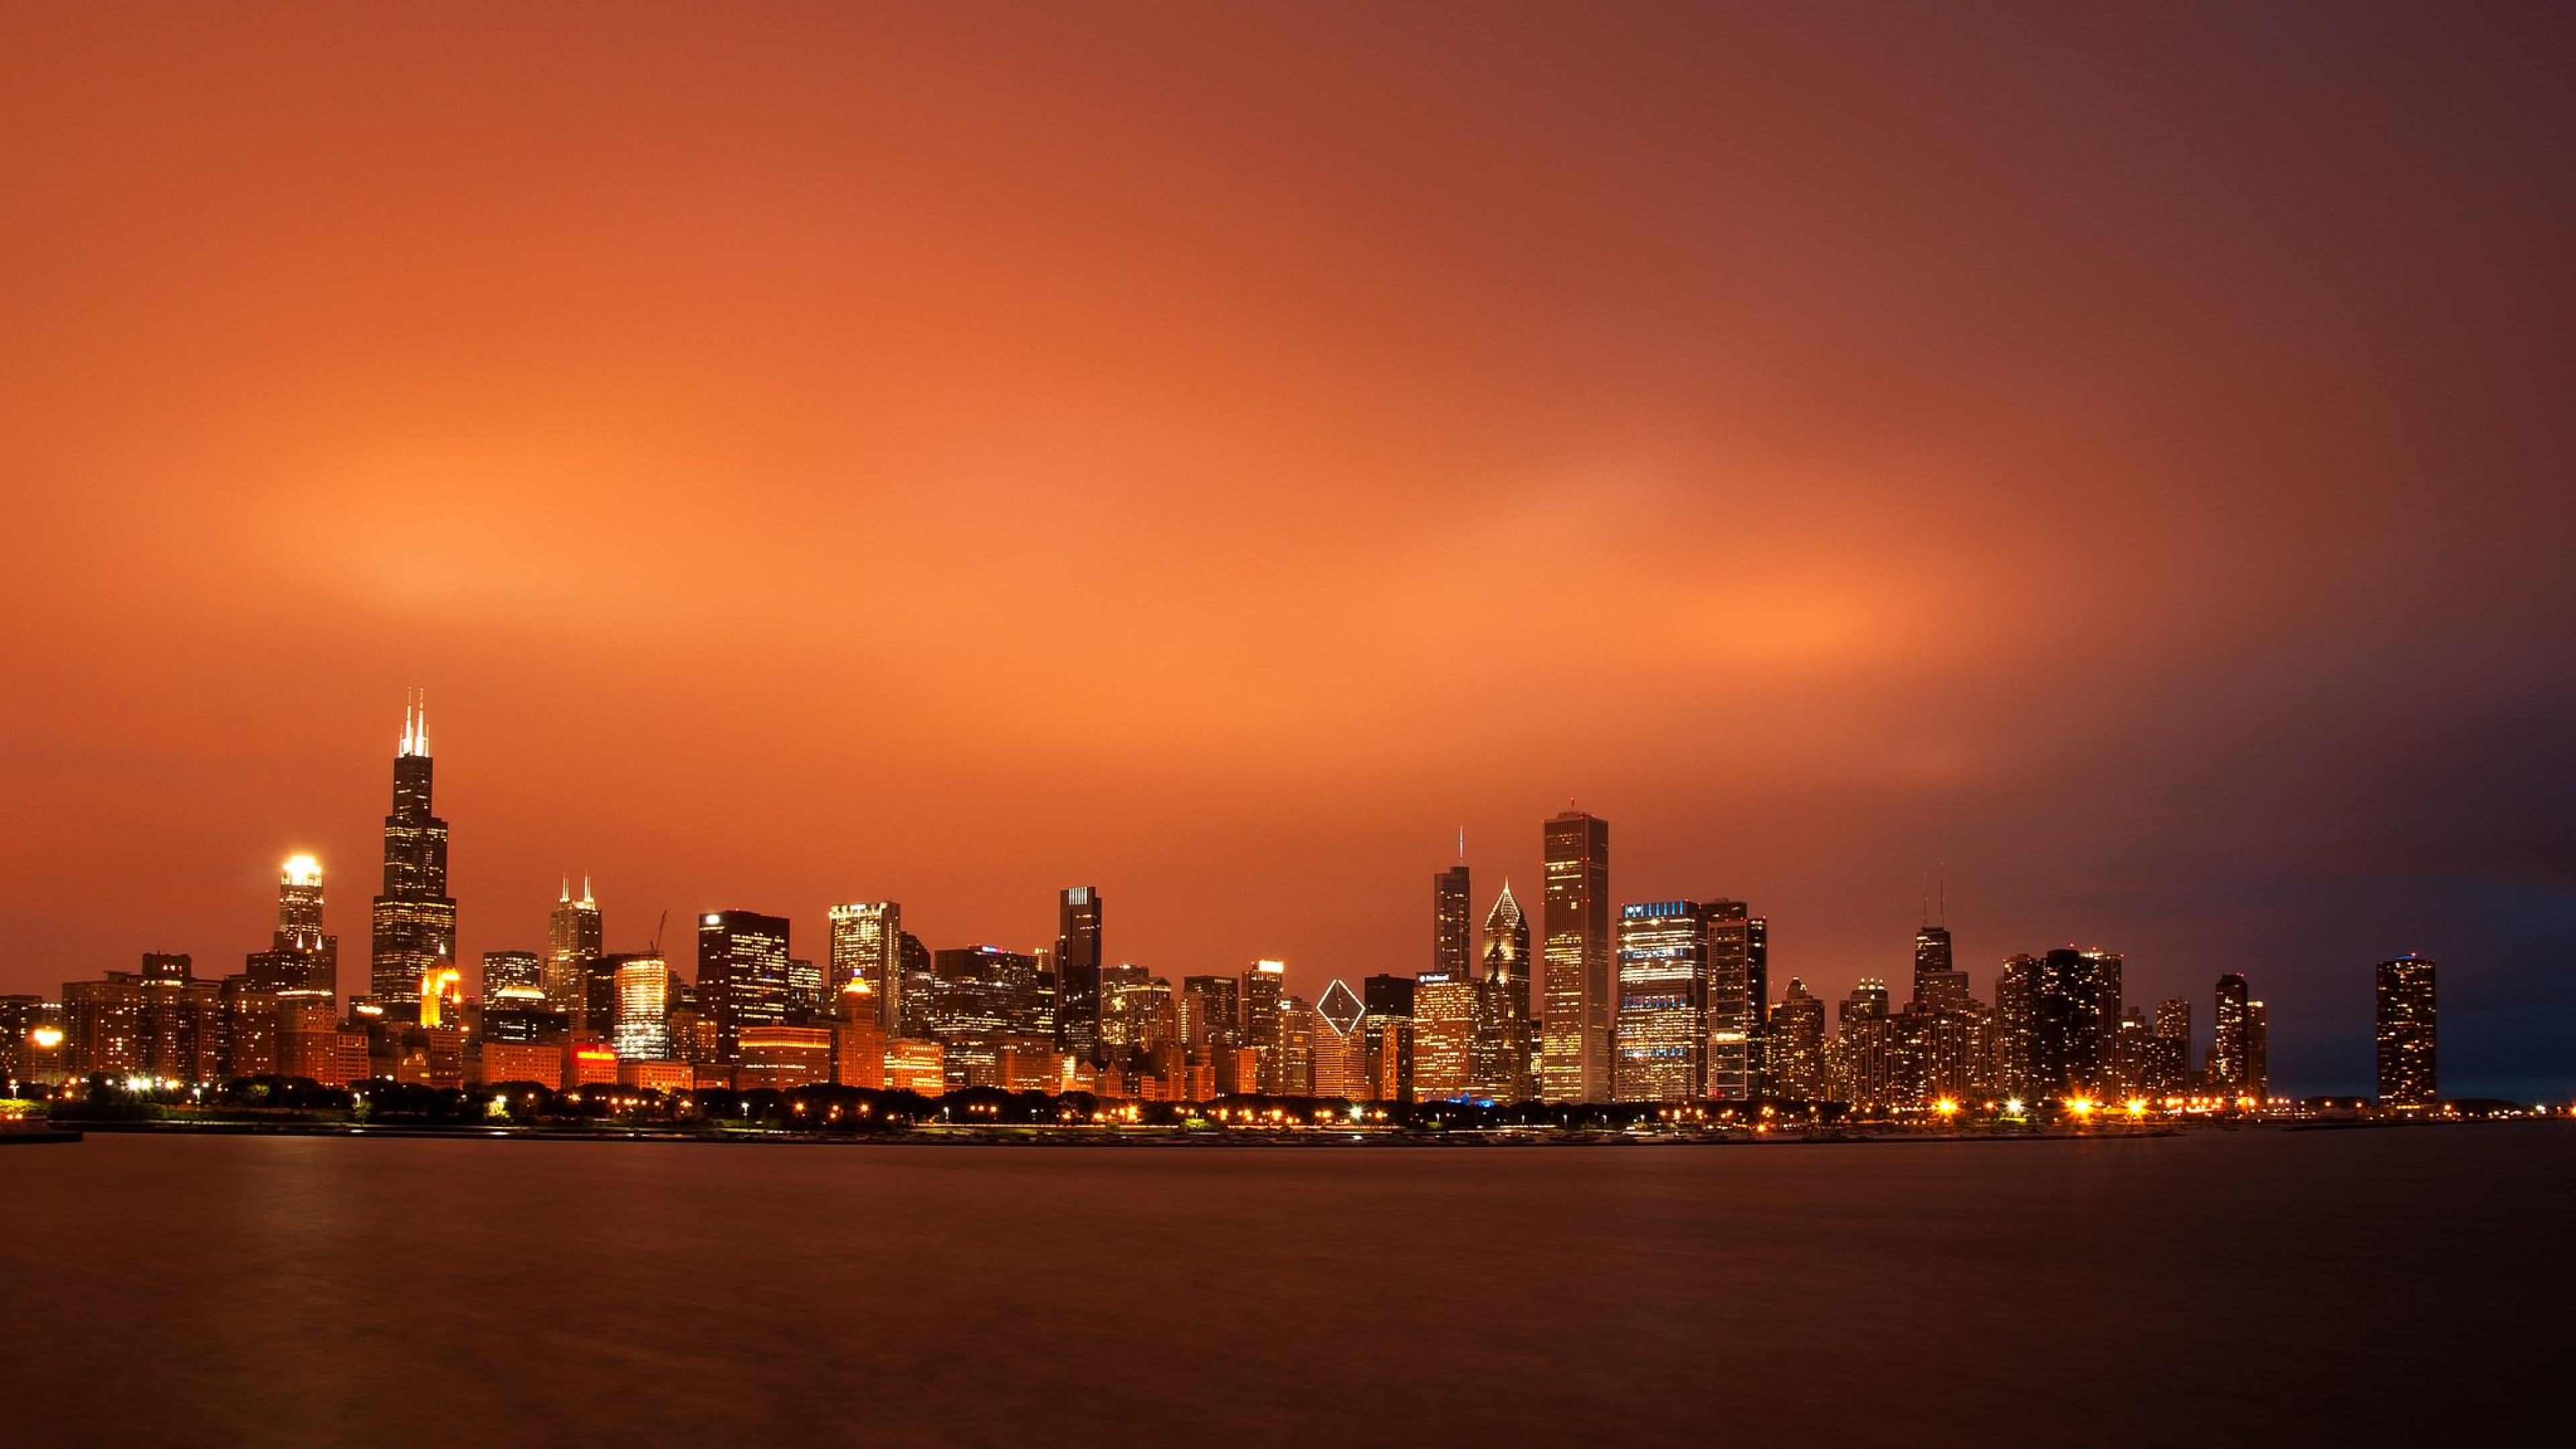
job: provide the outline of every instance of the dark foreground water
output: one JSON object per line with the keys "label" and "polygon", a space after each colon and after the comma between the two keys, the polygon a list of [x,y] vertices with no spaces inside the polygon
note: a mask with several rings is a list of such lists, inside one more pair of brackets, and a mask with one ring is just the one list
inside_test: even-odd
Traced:
{"label": "dark foreground water", "polygon": [[2156,1444],[2457,1442],[2468,1420],[2554,1392],[2569,1355],[2566,1251],[2576,1132],[2542,1126],[2329,1133],[2244,1132],[2136,1142],[1491,1150],[869,1148],[110,1136],[69,1147],[0,1149],[8,1349],[0,1357],[0,1441],[31,1445],[1142,1444]]}

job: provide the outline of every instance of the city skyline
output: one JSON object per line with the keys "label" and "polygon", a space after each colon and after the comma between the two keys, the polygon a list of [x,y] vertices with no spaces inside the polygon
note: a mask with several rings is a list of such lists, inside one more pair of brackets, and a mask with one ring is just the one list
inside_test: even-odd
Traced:
{"label": "city skyline", "polygon": [[[1865,1103],[1925,1105],[1980,1096],[2055,1099],[2102,1095],[2115,1080],[2163,1098],[2201,1080],[2187,997],[2162,1001],[2153,1020],[2124,996],[2122,955],[2070,946],[2004,958],[1991,979],[1991,1009],[1955,959],[1945,878],[1911,939],[1913,992],[1900,1019],[1882,979],[1860,977],[1839,1013],[1871,1029],[1775,1047],[1769,1040],[1770,922],[1739,900],[1610,903],[1609,821],[1572,808],[1541,822],[1551,916],[1574,1020],[1592,1020],[1584,994],[1599,988],[1583,938],[1614,912],[1601,1073],[1549,1071],[1530,970],[1545,960],[1506,880],[1485,916],[1478,953],[1463,932],[1471,878],[1463,861],[1434,872],[1428,952],[1416,966],[1429,1009],[1409,1026],[1401,1079],[1414,1080],[1411,1039],[1431,1046],[1420,1076],[1444,1094],[1503,1102],[1760,1101],[1803,1072],[1800,1053],[1821,1053],[1837,1084],[1867,1083]],[[823,955],[795,957],[793,920],[742,908],[700,908],[694,980],[671,968],[662,911],[648,952],[603,954],[602,908],[587,874],[579,901],[563,876],[540,951],[487,948],[470,978],[452,944],[459,903],[443,895],[448,822],[431,814],[432,762],[424,690],[407,695],[382,848],[384,892],[370,904],[376,930],[351,1021],[398,1012],[424,1026],[465,1022],[472,1002],[504,1014],[551,1011],[562,1050],[594,1042],[628,1067],[686,1056],[672,1022],[704,1020],[703,1050],[726,1064],[761,1058],[783,1033],[836,1053],[840,1018],[863,1009],[876,1046],[927,1031],[901,1006],[907,995],[958,978],[988,1039],[979,1057],[949,1046],[951,1068],[972,1058],[977,1076],[1011,1076],[993,1041],[1051,1054],[1066,1071],[1117,1070],[1108,1042],[1142,1053],[1156,1041],[1273,1046],[1293,1036],[1296,1074],[1261,1065],[1260,1092],[1355,1097],[1398,1077],[1361,1038],[1365,1009],[1349,981],[1415,983],[1411,976],[1334,969],[1323,988],[1264,958],[1243,970],[1241,1000],[1261,1007],[1211,1036],[1172,992],[1208,980],[1105,955],[1102,892],[1087,884],[1058,891],[1059,935],[1023,954],[979,936],[956,948],[927,946],[901,926],[900,901],[844,902],[829,907]],[[271,949],[245,953],[247,987],[323,994],[338,986],[324,865],[308,852],[281,865]],[[2284,1099],[2268,1067],[2269,1009],[2238,971],[2219,977],[2205,1081],[2222,1098]],[[2421,1080],[2396,1090],[2408,1108],[2432,1105],[2430,961],[2420,985]],[[2390,1081],[2390,971],[2414,955],[2376,967],[2375,1089]],[[109,969],[113,982],[189,976],[190,952],[143,952],[141,977]],[[1192,1068],[1199,1095],[1237,1091],[1231,1063]],[[1156,1028],[1141,993],[1148,984],[1180,1015]],[[1816,1000],[1794,976],[1780,1006]],[[474,1028],[463,1050],[479,1060],[489,1032]],[[1318,1038],[1348,1042],[1349,1061],[1318,1049]],[[1155,1091],[1186,1090],[1176,1075]]]}
{"label": "city skyline", "polygon": [[1962,961],[2100,943],[2159,999],[2247,970],[2270,1002],[2281,1079],[2364,1089],[2374,1009],[2352,966],[2418,951],[2445,963],[2445,1078],[2500,1095],[2562,1095],[2576,1078],[2571,774],[2576,606],[2562,568],[2574,201],[2547,181],[2569,133],[2567,16],[2530,7],[2221,8],[1956,20],[1639,5],[1611,17],[1505,3],[1477,7],[835,15],[490,9],[453,24],[345,8],[14,13],[0,61],[1,180],[39,224],[11,232],[0,307],[12,320],[0,630],[0,991],[131,965],[143,943],[257,943],[275,861],[309,850],[334,871],[334,932],[353,961],[381,819],[385,701],[430,688],[463,960],[539,945],[553,883],[589,871],[629,952],[661,911],[742,905],[812,923],[842,900],[902,899],[929,933],[1046,943],[1071,884],[1117,899],[1117,950],[1176,971],[1276,955],[1298,970],[1410,968],[1423,870],[1450,862],[1463,824],[1483,906],[1506,876],[1539,926],[1543,865],[1527,824],[1567,802],[1620,824],[1613,901],[1746,899],[1775,923],[1773,972],[1837,1001],[1861,977],[1896,979],[1931,876],[1946,866]]}

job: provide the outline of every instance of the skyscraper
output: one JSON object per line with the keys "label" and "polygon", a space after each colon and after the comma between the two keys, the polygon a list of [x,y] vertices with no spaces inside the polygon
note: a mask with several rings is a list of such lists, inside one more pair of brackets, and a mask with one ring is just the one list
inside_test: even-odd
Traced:
{"label": "skyscraper", "polygon": [[942,1044],[949,1086],[1009,1086],[1006,1058],[1034,1060],[1056,1053],[1058,1000],[1052,979],[1035,953],[1013,952],[997,946],[985,945],[935,951],[935,987],[930,1013],[932,1031]]}
{"label": "skyscraper", "polygon": [[1437,1101],[1468,1096],[1472,1087],[1471,1061],[1475,1019],[1476,984],[1471,978],[1440,972],[1423,972],[1416,980],[1413,995],[1414,1012],[1412,1029],[1413,1081],[1416,1100]]}
{"label": "skyscraper", "polygon": [[1936,1007],[1963,1005],[1969,998],[1968,973],[1954,966],[1951,932],[1945,926],[1927,924],[1918,930],[1914,943],[1913,1000]]}
{"label": "skyscraper", "polygon": [[1624,904],[1621,913],[1618,959],[1619,1005],[1615,1021],[1614,1098],[1626,1102],[1675,1102],[1699,1099],[1706,1092],[1708,958],[1711,944],[1707,907],[1691,900]]}
{"label": "skyscraper", "polygon": [[2242,973],[2229,973],[2219,978],[2215,989],[2214,1034],[2207,1064],[2207,1087],[2212,1094],[2231,1098],[2251,1094],[2251,1038],[2250,995],[2247,979]]}
{"label": "skyscraper", "polygon": [[790,924],[787,919],[747,911],[733,910],[703,914],[699,919],[696,981],[702,1013],[714,1028],[718,1059],[729,1063],[739,1060],[740,1034],[745,1027],[786,1024],[789,1006]]}
{"label": "skyscraper", "polygon": [[1606,1101],[1610,1088],[1611,993],[1610,960],[1613,948],[1609,911],[1607,822],[1571,809],[1544,823],[1544,1013],[1540,1093],[1547,1101]]}
{"label": "skyscraper", "polygon": [[277,923],[269,950],[248,954],[244,971],[254,989],[335,995],[337,990],[336,938],[323,930],[323,874],[317,860],[308,854],[289,858],[281,868]]}
{"label": "skyscraper", "polygon": [[456,903],[447,893],[448,826],[432,812],[432,764],[425,720],[425,701],[416,693],[407,704],[404,729],[394,766],[392,808],[384,823],[382,892],[372,903],[370,992],[379,1002],[417,1004],[424,978],[454,966]]}
{"label": "skyscraper", "polygon": [[2153,1021],[2153,1039],[2149,1046],[2147,1070],[2139,1084],[2141,1090],[2153,1095],[2166,1095],[2181,1092],[2189,1077],[2191,1029],[2191,1004],[2186,997],[2172,997],[2159,1002]]}
{"label": "skyscraper", "polygon": [[666,959],[651,954],[622,957],[615,970],[616,1009],[612,1037],[615,1054],[624,1061],[667,1060],[674,1056],[668,1033],[671,973]]}
{"label": "skyscraper", "polygon": [[1702,914],[1707,936],[1706,969],[1706,1046],[1704,1096],[1720,1101],[1749,1101],[1756,1092],[1755,1048],[1767,984],[1756,980],[1754,968],[1754,933],[1757,922],[1743,901],[1708,902]]}
{"label": "skyscraper", "polygon": [[2379,1104],[2402,1111],[2427,1110],[2439,1102],[2436,1020],[2436,961],[2412,953],[2380,962],[2376,974],[2376,1079]]}
{"label": "skyscraper", "polygon": [[586,876],[584,894],[576,901],[570,894],[568,877],[563,881],[557,905],[549,916],[547,945],[540,982],[548,1009],[563,1014],[577,1042],[604,1039],[612,1023],[589,1020],[585,1011],[584,963],[605,954],[602,916]]}
{"label": "skyscraper", "polygon": [[496,950],[482,953],[481,996],[489,1004],[506,992],[514,994],[533,993],[536,1000],[543,1000],[541,959],[534,951]]}
{"label": "skyscraper", "polygon": [[1463,862],[1436,873],[1433,882],[1433,945],[1430,969],[1467,980],[1471,964],[1471,902],[1469,869]]}
{"label": "skyscraper", "polygon": [[1283,961],[1259,960],[1242,975],[1243,1040],[1246,1047],[1259,1052],[1258,1090],[1269,1093],[1280,1092],[1286,1066],[1282,1038],[1282,1005],[1285,995]]}
{"label": "skyscraper", "polygon": [[2052,949],[2039,959],[2030,998],[2030,1089],[2042,1097],[2097,1097],[2111,1086],[2112,1050],[2120,1008],[2120,955],[2102,951],[2069,948]]}
{"label": "skyscraper", "polygon": [[1084,1062],[1097,1063],[1103,1060],[1100,1037],[1102,944],[1102,903],[1097,889],[1090,886],[1078,886],[1061,891],[1055,971],[1059,1001],[1055,1022],[1059,1047]]}
{"label": "skyscraper", "polygon": [[[885,901],[835,905],[829,909],[830,955],[829,991],[843,993],[853,980],[865,981],[870,989],[867,999],[879,1013],[884,1031],[890,1035],[901,1031],[903,985],[901,908],[899,902]],[[843,998],[844,1015],[850,1003]]]}
{"label": "skyscraper", "polygon": [[1362,990],[1365,1010],[1363,1029],[1372,1097],[1384,1101],[1411,1102],[1414,1098],[1414,1060],[1413,1029],[1416,983],[1413,977],[1378,973],[1365,978]]}
{"label": "skyscraper", "polygon": [[1312,1047],[1314,1067],[1312,1090],[1318,1096],[1365,1100],[1375,1097],[1369,1072],[1364,1027],[1366,1008],[1361,996],[1338,978],[1330,984],[1314,1008],[1316,1030]]}
{"label": "skyscraper", "polygon": [[1807,991],[1801,979],[1791,978],[1783,997],[1769,1015],[1771,1095],[1802,1101],[1823,1100],[1828,1094],[1824,1052],[1825,1030],[1824,1002]]}
{"label": "skyscraper", "polygon": [[1526,1101],[1536,1094],[1530,1076],[1529,1027],[1531,932],[1507,882],[1484,921],[1484,974],[1475,983],[1470,1049],[1470,1087],[1477,1095],[1507,1102]]}

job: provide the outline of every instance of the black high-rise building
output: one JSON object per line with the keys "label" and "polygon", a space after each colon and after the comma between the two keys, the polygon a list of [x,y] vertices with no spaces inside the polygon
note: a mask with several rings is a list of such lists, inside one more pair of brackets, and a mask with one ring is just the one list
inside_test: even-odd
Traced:
{"label": "black high-rise building", "polygon": [[1964,1006],[1969,999],[1968,974],[1955,968],[1951,934],[1945,926],[1927,924],[1919,929],[1914,942],[1913,1001],[1935,1009],[1954,1009]]}
{"label": "black high-rise building", "polygon": [[699,919],[696,982],[703,1015],[713,1026],[720,1061],[738,1061],[740,1032],[747,1027],[785,1024],[792,1006],[789,921],[784,918],[736,910],[703,914]]}
{"label": "black high-rise building", "polygon": [[1433,883],[1433,945],[1431,969],[1457,980],[1469,980],[1472,961],[1470,871],[1464,863],[1436,872]]}
{"label": "black high-rise building", "polygon": [[2233,1097],[2249,1093],[2252,1085],[2252,1046],[2251,1001],[2248,980],[2242,973],[2227,973],[2216,982],[2213,1039],[2207,1063],[2206,1080],[2207,1090],[2214,1095]]}
{"label": "black high-rise building", "polygon": [[2059,948],[2038,959],[2029,994],[2029,1089],[2045,1098],[2097,1097],[2112,1086],[2113,1044],[2119,1016],[2121,956],[2101,951]]}
{"label": "black high-rise building", "polygon": [[2381,1106],[2417,1111],[2435,1106],[2439,1100],[2435,986],[2436,962],[2420,955],[2410,954],[2379,962],[2376,974],[2376,1084]]}
{"label": "black high-rise building", "polygon": [[394,764],[392,812],[385,818],[382,893],[373,899],[369,993],[402,1015],[401,1008],[417,1005],[424,976],[454,966],[457,904],[447,893],[448,825],[432,811],[432,767],[425,721],[425,701],[416,693],[407,704],[404,731]]}
{"label": "black high-rise building", "polygon": [[1102,902],[1098,890],[1090,885],[1065,889],[1060,896],[1059,927],[1054,974],[1057,982],[1056,1035],[1059,1048],[1086,1062],[1102,1061],[1100,1031],[1102,946]]}

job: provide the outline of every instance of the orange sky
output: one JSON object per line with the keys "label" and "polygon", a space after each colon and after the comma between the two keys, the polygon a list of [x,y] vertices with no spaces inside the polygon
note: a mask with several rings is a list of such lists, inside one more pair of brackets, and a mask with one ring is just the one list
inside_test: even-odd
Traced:
{"label": "orange sky", "polygon": [[1113,955],[1177,976],[1283,955],[1297,987],[1426,964],[1428,874],[1464,824],[1479,895],[1536,877],[1538,821],[1572,797],[1611,820],[1617,896],[1742,895],[1774,919],[1774,983],[1902,976],[1925,873],[1942,861],[1980,995],[2001,955],[2075,939],[2127,950],[2135,999],[2246,970],[2274,1003],[2276,1078],[2294,1089],[2366,1078],[2367,963],[2405,948],[2445,955],[2445,1028],[2498,1078],[2573,1077],[2576,860],[2565,845],[2571,312],[2569,20],[2549,8],[1786,8],[1478,6],[11,7],[0,14],[0,488],[0,667],[0,990],[42,990],[170,948],[219,973],[262,942],[277,860],[317,850],[354,985],[403,690],[428,687],[465,953],[536,944],[560,873],[591,871],[622,949],[663,910],[778,909],[816,952],[828,902],[893,896],[933,946],[1051,937],[1056,888],[1101,886]]}

